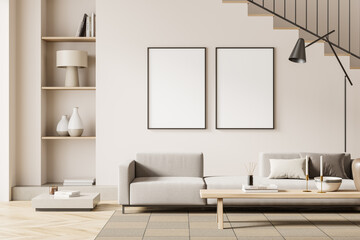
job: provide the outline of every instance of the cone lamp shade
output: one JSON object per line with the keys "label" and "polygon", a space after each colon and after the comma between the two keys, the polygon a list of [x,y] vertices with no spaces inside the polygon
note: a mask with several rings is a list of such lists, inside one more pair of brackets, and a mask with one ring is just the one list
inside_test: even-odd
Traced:
{"label": "cone lamp shade", "polygon": [[78,68],[84,68],[88,67],[88,55],[86,51],[70,50],[59,50],[61,51],[57,51],[56,58],[56,63],[58,68],[66,68],[66,72],[65,87],[78,87],[79,85]]}
{"label": "cone lamp shade", "polygon": [[290,61],[297,63],[306,63],[306,62],[305,43],[303,38],[299,38],[289,58]]}

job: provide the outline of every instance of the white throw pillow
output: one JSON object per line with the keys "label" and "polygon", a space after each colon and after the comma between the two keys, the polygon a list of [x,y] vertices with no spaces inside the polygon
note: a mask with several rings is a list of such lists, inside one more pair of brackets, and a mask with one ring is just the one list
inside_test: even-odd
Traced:
{"label": "white throw pillow", "polygon": [[276,179],[304,179],[306,178],[304,168],[305,170],[305,158],[301,158],[297,159],[270,159],[270,173],[269,178]]}

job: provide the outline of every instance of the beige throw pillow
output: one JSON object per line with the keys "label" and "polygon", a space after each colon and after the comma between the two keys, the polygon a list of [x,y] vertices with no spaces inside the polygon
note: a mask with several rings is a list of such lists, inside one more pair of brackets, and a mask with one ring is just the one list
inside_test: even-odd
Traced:
{"label": "beige throw pillow", "polygon": [[305,158],[300,158],[298,159],[270,159],[270,174],[269,178],[276,179],[304,179],[306,178],[305,173]]}

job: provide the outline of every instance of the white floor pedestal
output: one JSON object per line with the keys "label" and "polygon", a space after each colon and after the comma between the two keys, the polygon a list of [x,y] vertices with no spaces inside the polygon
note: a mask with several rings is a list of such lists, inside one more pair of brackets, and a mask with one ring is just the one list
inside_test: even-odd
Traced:
{"label": "white floor pedestal", "polygon": [[81,193],[79,197],[74,197],[67,199],[54,199],[53,195],[46,194],[42,194],[32,199],[32,207],[38,210],[91,210],[99,203],[100,199],[100,193]]}

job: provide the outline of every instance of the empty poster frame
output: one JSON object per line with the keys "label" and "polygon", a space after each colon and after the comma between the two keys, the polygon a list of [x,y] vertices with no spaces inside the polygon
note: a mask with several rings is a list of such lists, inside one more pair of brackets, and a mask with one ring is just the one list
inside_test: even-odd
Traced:
{"label": "empty poster frame", "polygon": [[218,47],[216,50],[216,129],[274,129],[274,47]]}
{"label": "empty poster frame", "polygon": [[147,79],[148,83],[147,126],[148,129],[206,129],[206,47],[149,47],[147,54]]}

